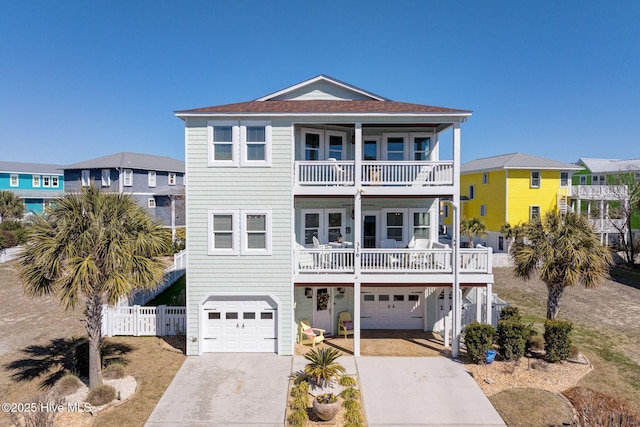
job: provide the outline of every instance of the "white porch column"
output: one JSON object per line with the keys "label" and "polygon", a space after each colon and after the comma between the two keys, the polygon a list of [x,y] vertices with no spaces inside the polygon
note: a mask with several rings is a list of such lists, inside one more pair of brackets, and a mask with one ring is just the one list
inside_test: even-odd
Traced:
{"label": "white porch column", "polygon": [[354,326],[354,356],[360,356],[361,318],[361,308],[360,304],[361,298],[361,284],[359,280],[354,280],[354,314],[353,318]]}
{"label": "white porch column", "polygon": [[355,123],[355,127],[354,142],[355,146],[354,157],[354,183],[356,189],[360,188],[362,180],[362,168],[361,163],[363,158],[362,127],[362,123],[358,122],[359,123]]}
{"label": "white porch column", "polygon": [[453,165],[454,171],[453,175],[454,191],[452,204],[454,209],[452,241],[453,257],[453,302],[452,313],[453,317],[452,322],[452,357],[456,359],[459,355],[461,328],[461,297],[459,277],[459,271],[460,265],[459,256],[460,234],[460,134],[460,123],[454,123],[453,130]]}
{"label": "white porch column", "polygon": [[479,286],[475,288],[476,296],[476,318],[475,320],[480,323],[482,320],[482,305],[483,299],[482,290]]}
{"label": "white porch column", "polygon": [[486,323],[491,324],[492,324],[492,283],[487,283],[486,286],[486,295],[485,300],[486,308],[485,306],[486,314]]}

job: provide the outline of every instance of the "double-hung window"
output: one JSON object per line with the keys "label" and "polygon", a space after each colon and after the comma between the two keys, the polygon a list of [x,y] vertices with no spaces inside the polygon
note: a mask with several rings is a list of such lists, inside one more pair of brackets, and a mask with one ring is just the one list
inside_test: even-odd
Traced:
{"label": "double-hung window", "polygon": [[40,176],[38,175],[33,175],[32,178],[32,186],[35,187],[40,187]]}
{"label": "double-hung window", "polygon": [[208,215],[209,229],[209,255],[237,255],[239,252],[238,244],[236,240],[239,226],[238,221],[238,217],[239,211],[235,210],[210,210]]}
{"label": "double-hung window", "polygon": [[242,246],[241,251],[243,255],[271,255],[271,231],[270,233],[271,216],[270,212],[266,211],[252,210],[241,210],[242,222]]}
{"label": "double-hung window", "polygon": [[485,217],[486,215],[486,205],[484,204],[483,203],[480,207],[480,215],[481,217]]}
{"label": "double-hung window", "polygon": [[156,171],[148,171],[148,186],[151,187],[156,187]]}
{"label": "double-hung window", "polygon": [[177,181],[176,177],[176,173],[171,173],[171,171],[168,175],[168,185],[172,186],[176,185],[176,181]]}
{"label": "double-hung window", "polygon": [[101,172],[101,183],[102,187],[110,187],[111,183],[111,178],[110,169],[102,169]]}
{"label": "double-hung window", "polygon": [[43,176],[42,179],[42,183],[43,187],[50,187],[50,186],[51,180],[50,182],[51,177],[49,176]]}
{"label": "double-hung window", "polygon": [[59,177],[57,176],[52,176],[51,179],[51,186],[55,188],[57,188],[59,185]]}
{"label": "double-hung window", "polygon": [[271,212],[267,210],[248,210],[228,209],[218,210],[208,210],[209,243],[208,250],[208,255],[271,255]]}
{"label": "double-hung window", "polygon": [[17,174],[11,174],[10,177],[10,185],[11,187],[15,187],[19,186],[19,175]]}
{"label": "double-hung window", "polygon": [[241,166],[260,166],[262,167],[271,165],[271,125],[267,122],[243,122],[240,127],[241,135],[241,153],[242,157],[241,162]]}
{"label": "double-hung window", "polygon": [[540,206],[530,206],[530,220],[541,217],[540,216]]}
{"label": "double-hung window", "polygon": [[469,200],[474,200],[475,196],[475,187],[474,185],[470,185],[469,188],[469,195],[468,193]]}
{"label": "double-hung window", "polygon": [[133,186],[133,170],[131,169],[125,169],[123,172],[124,177],[123,180],[123,186],[125,186],[129,187]]}
{"label": "double-hung window", "polygon": [[391,211],[386,213],[385,221],[386,223],[386,236],[385,238],[389,239],[393,239],[397,242],[404,242],[404,220],[405,216],[403,211]]}
{"label": "double-hung window", "polygon": [[427,211],[414,211],[411,216],[412,224],[413,238],[419,238],[430,239],[430,213]]}
{"label": "double-hung window", "polygon": [[569,185],[569,173],[567,172],[560,172],[560,183],[561,187],[568,187]]}
{"label": "double-hung window", "polygon": [[530,187],[533,188],[540,188],[540,172],[538,171],[531,171],[530,176]]}
{"label": "double-hung window", "polygon": [[86,187],[90,185],[90,170],[82,170],[81,173],[81,185],[82,187]]}
{"label": "double-hung window", "polygon": [[236,166],[239,164],[238,160],[239,152],[238,148],[239,128],[237,122],[225,122],[211,121],[208,123],[209,153],[209,166]]}
{"label": "double-hung window", "polygon": [[487,174],[486,172],[482,174],[482,184],[486,185],[487,183],[488,185],[488,172]]}

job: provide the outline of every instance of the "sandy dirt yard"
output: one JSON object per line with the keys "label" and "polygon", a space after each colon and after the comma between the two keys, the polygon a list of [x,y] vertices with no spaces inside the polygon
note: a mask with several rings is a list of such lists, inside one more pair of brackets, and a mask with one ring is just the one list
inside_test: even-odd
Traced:
{"label": "sandy dirt yard", "polygon": [[[563,295],[560,305],[559,319],[566,319],[578,324],[587,325],[600,324],[600,329],[614,331],[621,336],[619,346],[631,359],[640,364],[640,289],[611,280],[606,280],[598,289],[586,289],[581,286],[568,288]],[[528,303],[529,307],[534,308],[536,313],[542,317],[546,317],[546,304],[547,292],[546,285],[538,279],[530,279],[524,286],[522,281],[514,276],[511,268],[495,268],[494,273],[495,277],[494,292],[507,301],[512,293],[519,293]]]}

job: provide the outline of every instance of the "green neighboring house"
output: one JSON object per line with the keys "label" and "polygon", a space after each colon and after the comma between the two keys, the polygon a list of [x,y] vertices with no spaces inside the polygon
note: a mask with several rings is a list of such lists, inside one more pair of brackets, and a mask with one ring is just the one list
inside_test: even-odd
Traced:
{"label": "green neighboring house", "polygon": [[[629,191],[629,187],[623,183],[632,183],[640,180],[640,159],[621,160],[617,159],[606,159],[582,158],[575,163],[584,168],[580,171],[575,173],[572,178],[572,192],[573,208],[578,212],[586,213],[589,217],[596,230],[600,234],[602,243],[615,243],[619,237],[620,230],[626,230],[625,226],[626,218],[621,217],[619,207],[621,203],[628,203],[633,196]],[[637,212],[631,219],[631,228],[635,237],[640,229],[640,216]]]}

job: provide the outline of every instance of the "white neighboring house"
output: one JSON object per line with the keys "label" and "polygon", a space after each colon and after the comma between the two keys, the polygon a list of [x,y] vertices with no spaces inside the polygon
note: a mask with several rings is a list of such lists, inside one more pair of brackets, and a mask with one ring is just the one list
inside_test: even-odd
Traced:
{"label": "white neighboring house", "polygon": [[[461,301],[472,289],[483,289],[490,296],[493,280],[490,248],[459,249],[459,227],[452,227],[453,245],[438,242],[439,200],[450,200],[455,212],[459,206],[461,126],[471,115],[470,111],[392,101],[323,74],[253,101],[179,111],[175,115],[185,121],[187,196],[187,355],[209,352],[275,352],[284,356],[293,354],[299,320],[306,319],[329,334],[338,334],[338,313],[349,310],[353,320],[355,356],[360,354],[360,338],[362,329],[414,329],[440,332],[457,356],[461,324]],[[491,304],[486,304],[485,312],[476,314],[491,320]]]}

